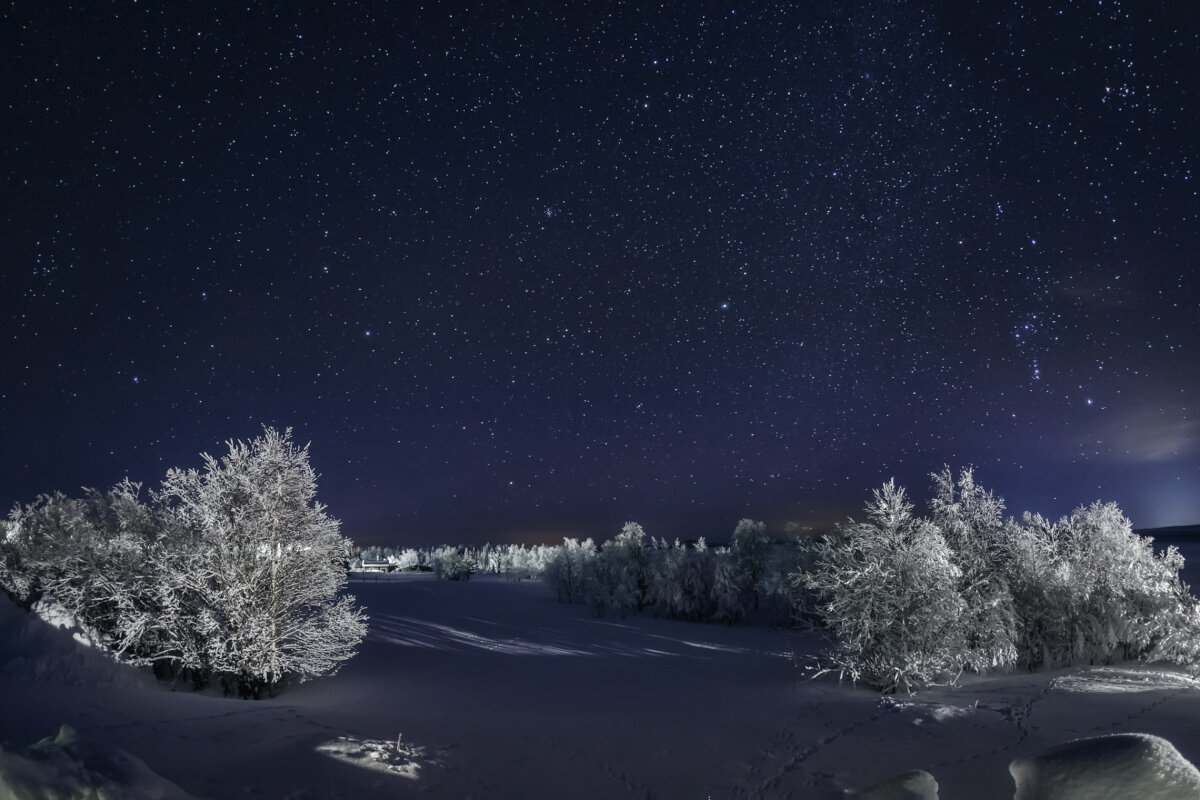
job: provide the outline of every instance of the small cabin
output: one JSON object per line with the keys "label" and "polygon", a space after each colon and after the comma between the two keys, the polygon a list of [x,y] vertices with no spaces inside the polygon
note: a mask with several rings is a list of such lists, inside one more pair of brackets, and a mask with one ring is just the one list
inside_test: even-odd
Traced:
{"label": "small cabin", "polygon": [[392,565],[386,561],[370,560],[364,559],[362,563],[362,572],[390,572],[392,569]]}

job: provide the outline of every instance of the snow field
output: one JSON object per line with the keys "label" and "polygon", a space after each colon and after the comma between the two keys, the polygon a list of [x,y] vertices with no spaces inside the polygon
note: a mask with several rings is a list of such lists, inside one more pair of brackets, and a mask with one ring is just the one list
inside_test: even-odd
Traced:
{"label": "snow field", "polygon": [[1133,665],[964,678],[962,686],[888,698],[829,679],[807,681],[792,655],[818,652],[819,637],[752,625],[725,626],[668,621],[645,614],[599,619],[583,606],[558,604],[544,584],[479,577],[467,583],[437,582],[428,573],[352,582],[350,589],[367,608],[371,626],[359,653],[335,676],[289,687],[278,698],[254,702],[165,690],[137,672],[118,667],[4,601],[0,606],[0,743],[11,754],[72,724],[82,741],[119,749],[143,761],[148,769],[197,798],[259,797],[608,798],[845,798],[852,792],[875,798],[936,796],[918,774],[891,780],[917,769],[931,774],[941,798],[1010,799],[1015,791],[1008,763],[1075,739],[1128,731],[1163,736],[1194,764],[1200,757],[1200,690],[1181,671]]}

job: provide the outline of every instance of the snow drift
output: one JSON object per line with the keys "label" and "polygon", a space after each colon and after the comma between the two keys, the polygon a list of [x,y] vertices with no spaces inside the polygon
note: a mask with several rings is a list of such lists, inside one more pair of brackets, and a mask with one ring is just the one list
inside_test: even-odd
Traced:
{"label": "snow drift", "polygon": [[18,753],[0,752],[0,796],[8,800],[79,800],[89,798],[104,800],[120,798],[130,800],[189,800],[191,796],[173,783],[157,775],[141,760],[118,748],[81,740],[71,726],[63,725],[56,736],[43,739]]}
{"label": "snow drift", "polygon": [[1104,797],[1146,800],[1196,800],[1200,795],[1200,771],[1182,756],[1170,742],[1160,737],[1141,733],[1129,733],[1077,740],[1045,750],[1032,756],[1014,760],[1008,769],[1016,782],[1015,800],[1093,800]]}

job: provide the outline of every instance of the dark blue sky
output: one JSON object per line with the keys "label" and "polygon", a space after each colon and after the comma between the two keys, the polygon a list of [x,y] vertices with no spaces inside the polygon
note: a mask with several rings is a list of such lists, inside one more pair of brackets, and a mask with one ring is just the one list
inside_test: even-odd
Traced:
{"label": "dark blue sky", "polygon": [[630,518],[655,535],[725,537],[741,516],[821,525],[858,511],[871,489],[893,475],[923,499],[931,470],[974,464],[978,481],[1009,499],[1009,510],[1060,514],[1093,499],[1116,500],[1139,527],[1200,522],[1200,14],[1190,2],[703,3],[479,4],[50,4],[20,0],[0,10],[1,351],[0,502],[30,501],[40,491],[110,485],[126,475],[154,487],[166,472],[274,424],[311,443],[323,500],[359,542],[420,543],[613,535]]}

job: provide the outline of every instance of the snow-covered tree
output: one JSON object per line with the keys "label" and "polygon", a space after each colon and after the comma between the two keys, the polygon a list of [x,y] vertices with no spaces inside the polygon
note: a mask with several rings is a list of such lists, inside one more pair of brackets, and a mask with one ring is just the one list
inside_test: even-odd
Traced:
{"label": "snow-covered tree", "polygon": [[702,537],[694,546],[689,546],[676,539],[673,545],[660,547],[655,560],[651,592],[657,606],[673,618],[696,621],[709,619],[714,610],[712,553]]}
{"label": "snow-covered tree", "polygon": [[501,570],[505,576],[512,580],[519,580],[536,578],[541,576],[546,568],[547,562],[555,548],[542,545],[527,547],[520,545],[510,545],[502,561]]}
{"label": "snow-covered tree", "polygon": [[596,557],[596,546],[590,537],[582,542],[572,538],[564,538],[563,544],[555,549],[554,553],[547,561],[543,576],[543,580],[554,589],[560,602],[572,603],[585,598],[585,582],[591,560]]}
{"label": "snow-covered tree", "polygon": [[403,549],[398,555],[388,557],[389,563],[393,564],[397,570],[404,571],[416,571],[420,569],[421,563],[418,552],[414,549]]}
{"label": "snow-covered tree", "polygon": [[626,522],[617,537],[605,545],[613,548],[620,562],[620,578],[624,585],[622,594],[631,598],[633,607],[640,611],[650,602],[651,569],[650,558],[651,552],[647,544],[644,530],[641,525],[635,522]]}
{"label": "snow-covered tree", "polygon": [[108,649],[119,659],[135,663],[148,663],[157,657],[162,624],[167,616],[160,584],[165,552],[161,521],[152,509],[139,501],[140,486],[126,480],[104,493],[89,488],[82,499],[71,499],[59,493],[41,496],[32,504],[14,509],[11,517],[14,533],[9,543],[20,565],[23,578],[18,588],[27,604],[44,594],[66,613],[95,644]]}
{"label": "snow-covered tree", "polygon": [[625,613],[636,605],[635,586],[628,578],[628,564],[625,552],[618,546],[614,545],[614,540],[608,540],[585,565],[584,590],[587,600],[598,616],[603,616],[607,613],[614,613],[624,617]]}
{"label": "snow-covered tree", "polygon": [[731,542],[732,548],[746,577],[746,587],[752,593],[754,608],[758,609],[760,594],[764,587],[763,583],[771,553],[771,542],[764,523],[749,519],[742,519],[735,528]]}
{"label": "snow-covered tree", "polygon": [[742,619],[747,612],[742,598],[746,574],[735,555],[729,549],[717,549],[712,552],[711,620],[731,624]]}
{"label": "snow-covered tree", "polygon": [[475,570],[470,554],[463,548],[444,546],[435,549],[430,556],[430,560],[435,576],[438,580],[467,581]]}
{"label": "snow-covered tree", "polygon": [[932,524],[940,531],[951,551],[953,560],[961,573],[957,589],[967,606],[963,621],[963,634],[966,639],[966,660],[969,668],[976,671],[1011,668],[1018,660],[1016,612],[1003,567],[1005,527],[1003,522],[1004,500],[975,483],[972,469],[962,469],[957,480],[946,466],[941,473],[933,473],[934,495],[930,503]]}
{"label": "snow-covered tree", "polygon": [[342,595],[349,542],[340,535],[339,525],[315,499],[317,477],[309,463],[308,447],[298,448],[291,440],[291,432],[265,428],[263,435],[249,442],[228,441],[228,453],[219,460],[205,453],[203,470],[169,470],[157,499],[170,509],[175,526],[195,557],[180,579],[187,596],[184,619],[202,633],[203,652],[198,655],[205,668],[235,682],[240,693],[259,696],[263,690],[272,691],[282,680],[330,674],[352,655],[366,632],[366,618],[352,596]]}
{"label": "snow-covered tree", "polygon": [[839,648],[833,655],[836,670],[886,691],[905,690],[942,679],[955,677],[963,667],[962,619],[967,607],[957,589],[961,576],[948,544],[934,525],[912,514],[912,505],[906,500],[904,490],[890,481],[875,493],[866,510],[868,521],[844,529],[840,535],[816,545],[817,559],[815,570],[803,578],[818,596],[824,620],[838,639]]}
{"label": "snow-covered tree", "polygon": [[816,544],[821,538],[808,528],[804,528],[794,523],[789,523],[787,529],[787,541],[780,547],[776,547],[763,582],[763,590],[773,616],[778,624],[811,628],[819,619],[817,608],[817,598],[801,577],[814,569],[816,562]]}
{"label": "snow-covered tree", "polygon": [[1038,515],[1025,514],[1024,523],[1007,525],[1008,576],[1018,613],[1022,659],[1033,666],[1094,662],[1149,654],[1172,660],[1189,661],[1176,629],[1190,627],[1188,608],[1195,603],[1178,577],[1184,561],[1174,547],[1156,556],[1150,540],[1133,533],[1131,525],[1115,504],[1096,502],[1053,524]]}

